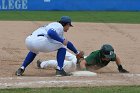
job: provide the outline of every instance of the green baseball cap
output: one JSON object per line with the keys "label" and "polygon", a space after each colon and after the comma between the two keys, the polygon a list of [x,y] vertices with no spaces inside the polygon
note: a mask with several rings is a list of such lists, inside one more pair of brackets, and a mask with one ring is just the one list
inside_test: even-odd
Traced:
{"label": "green baseball cap", "polygon": [[105,57],[106,58],[111,58],[109,59],[114,58],[115,58],[116,54],[115,55],[114,50],[112,46],[108,44],[104,44],[101,48],[101,50],[100,48],[101,52]]}

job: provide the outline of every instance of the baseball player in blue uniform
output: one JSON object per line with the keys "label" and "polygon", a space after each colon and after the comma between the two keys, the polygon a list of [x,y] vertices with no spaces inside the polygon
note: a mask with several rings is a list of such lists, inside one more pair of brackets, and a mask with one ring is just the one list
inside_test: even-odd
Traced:
{"label": "baseball player in blue uniform", "polygon": [[71,20],[72,19],[68,16],[62,16],[59,22],[53,22],[47,25],[45,25],[41,27],[36,30],[30,35],[26,38],[25,43],[28,49],[30,50],[26,57],[21,66],[16,72],[15,74],[18,76],[22,76],[27,66],[32,62],[39,52],[43,52],[46,53],[50,52],[57,51],[57,62],[58,64],[56,70],[56,76],[65,76],[70,75],[64,71],[63,66],[64,61],[66,53],[66,48],[67,48],[72,51],[78,56],[81,56],[80,53],[71,42],[65,39],[63,34],[69,30],[69,27],[72,27]]}

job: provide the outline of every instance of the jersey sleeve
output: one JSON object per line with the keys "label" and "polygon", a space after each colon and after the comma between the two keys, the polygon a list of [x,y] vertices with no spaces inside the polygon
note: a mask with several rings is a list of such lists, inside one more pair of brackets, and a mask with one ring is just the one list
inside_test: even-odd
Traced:
{"label": "jersey sleeve", "polygon": [[48,36],[57,41],[63,43],[64,39],[60,37],[54,29],[49,29],[47,35],[48,33]]}

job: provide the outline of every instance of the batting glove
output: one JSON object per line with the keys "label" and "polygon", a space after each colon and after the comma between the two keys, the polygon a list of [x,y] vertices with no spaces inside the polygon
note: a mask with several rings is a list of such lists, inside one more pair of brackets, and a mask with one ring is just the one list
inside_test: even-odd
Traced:
{"label": "batting glove", "polygon": [[118,65],[118,69],[120,73],[128,73],[130,72],[126,70],[121,66],[123,65]]}

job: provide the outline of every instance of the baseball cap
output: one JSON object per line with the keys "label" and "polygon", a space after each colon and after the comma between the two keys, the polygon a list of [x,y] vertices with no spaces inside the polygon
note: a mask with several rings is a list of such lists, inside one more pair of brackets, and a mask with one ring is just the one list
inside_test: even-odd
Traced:
{"label": "baseball cap", "polygon": [[69,23],[69,25],[73,27],[73,25],[71,23],[71,18],[68,16],[62,16],[60,20],[60,22]]}
{"label": "baseball cap", "polygon": [[101,48],[102,49],[100,49],[102,53],[105,57],[106,58],[111,58],[109,59],[114,58],[115,58],[116,54],[115,55],[114,50],[112,46],[108,44],[104,44]]}

